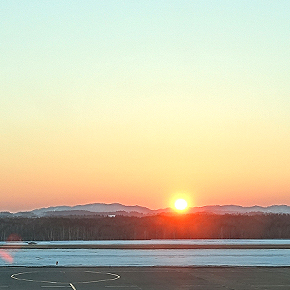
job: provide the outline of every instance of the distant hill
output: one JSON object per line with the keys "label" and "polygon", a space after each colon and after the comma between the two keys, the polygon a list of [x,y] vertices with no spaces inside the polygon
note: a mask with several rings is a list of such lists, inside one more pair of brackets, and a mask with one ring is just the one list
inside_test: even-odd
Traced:
{"label": "distant hill", "polygon": [[84,210],[60,210],[58,211],[47,211],[43,213],[42,212],[42,217],[85,217],[100,216],[98,217],[107,216],[114,216],[118,215],[125,216],[129,216],[140,217],[144,216],[142,213],[134,211],[126,212],[128,211],[123,211],[103,212],[95,212]]}
{"label": "distant hill", "polygon": [[111,214],[119,212],[133,213],[146,214],[144,215],[149,214],[153,212],[149,208],[138,206],[139,205],[133,206],[128,206],[117,203],[108,204],[100,203],[93,203],[95,204],[91,204],[72,206],[62,206],[43,208],[34,210],[31,212],[37,216],[44,216],[52,213],[69,211],[71,215],[75,210],[76,215],[77,214],[85,214],[85,210],[88,214],[97,214],[95,213],[102,214]]}
{"label": "distant hill", "polygon": [[0,212],[0,217],[12,217],[13,215],[13,214],[7,211],[3,212]]}
{"label": "distant hill", "polygon": [[[100,215],[104,216],[109,215],[117,215],[136,216],[153,215],[163,213],[171,214],[175,211],[171,208],[169,208],[154,210],[149,209],[149,208],[136,205],[134,206],[128,206],[117,203],[108,204],[102,203],[95,203],[91,204],[70,206],[61,206],[42,208],[26,212],[11,213],[7,212],[0,212],[0,217],[33,217],[56,216],[85,216]],[[210,205],[212,206],[193,207],[188,209],[187,213],[198,213],[200,212],[204,213],[227,214],[244,214],[267,213],[290,214],[290,206],[284,205],[274,205],[266,207],[258,206],[246,207],[234,205]]]}
{"label": "distant hill", "polygon": [[194,207],[190,209],[190,213],[203,212],[217,213],[223,214],[227,213],[232,214],[237,214],[256,213],[279,213],[290,214],[290,206],[284,205],[274,205],[266,207],[256,206],[249,207],[245,207],[234,205],[215,205],[213,206]]}

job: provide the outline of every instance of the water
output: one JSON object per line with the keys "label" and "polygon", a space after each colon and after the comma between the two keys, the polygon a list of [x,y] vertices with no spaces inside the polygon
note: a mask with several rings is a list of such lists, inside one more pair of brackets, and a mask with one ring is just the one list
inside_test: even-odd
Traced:
{"label": "water", "polygon": [[[34,249],[20,249],[18,250],[10,250],[9,254],[13,257],[13,263],[11,264],[4,259],[0,259],[0,266],[5,266],[9,265],[16,266],[54,266],[58,260],[58,266],[290,266],[290,249],[153,249],[144,249],[140,250],[132,249]],[[47,245],[52,244],[56,245],[71,244],[125,245],[144,244],[148,245],[155,244],[180,244],[184,245],[189,244],[201,244],[206,245],[210,244],[214,245],[218,244],[235,245],[271,244],[275,245],[280,244],[290,244],[290,240],[144,240],[140,241],[76,241],[42,242],[38,242],[39,245],[43,244]]]}

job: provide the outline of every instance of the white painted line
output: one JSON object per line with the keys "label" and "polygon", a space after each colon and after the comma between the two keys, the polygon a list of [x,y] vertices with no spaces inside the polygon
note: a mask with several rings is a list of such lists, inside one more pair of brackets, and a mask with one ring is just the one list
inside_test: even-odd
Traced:
{"label": "white painted line", "polygon": [[[12,276],[10,277],[16,280],[20,280],[24,281],[41,283],[60,284],[66,285],[69,283],[67,282],[54,281],[38,280],[28,279],[17,277],[19,276],[27,274],[35,273],[39,273],[41,274],[49,272],[47,271],[34,271],[30,272],[22,272],[10,275]],[[111,276],[111,278],[102,279],[89,281],[76,281],[73,283],[80,283],[85,284],[103,282],[108,281],[112,281],[116,280],[120,278],[120,275],[115,274],[113,273],[109,273],[93,271],[84,271],[84,273],[103,274]],[[72,287],[75,287],[70,283],[69,285]],[[77,290],[74,288],[73,288],[73,289]]]}
{"label": "white painted line", "polygon": [[91,271],[85,271],[83,272],[87,273],[104,274],[113,276],[113,278],[107,279],[103,279],[90,281],[86,281],[74,282],[76,283],[80,283],[85,284],[101,282],[112,281],[119,279],[122,276],[112,273],[99,272]]}
{"label": "white painted line", "polygon": [[[22,278],[22,279],[17,277],[17,276],[30,273],[39,273],[36,271],[32,272],[23,272],[15,274],[12,274],[11,277],[12,278],[16,280],[19,280],[31,282],[49,283],[54,284],[58,284],[58,282],[52,281],[41,281],[30,279],[26,279]],[[63,284],[65,283],[61,283],[59,284]]]}
{"label": "white painted line", "polygon": [[[52,273],[49,271],[34,271],[30,272],[22,272],[10,275],[11,278],[16,280],[32,282],[41,283],[47,283],[56,285],[54,286],[44,286],[46,285],[40,286],[44,288],[51,287],[57,288],[60,287],[70,287],[74,290],[77,290],[73,284],[69,283],[70,282],[53,281],[39,280],[27,279],[20,277],[19,276],[27,274],[36,273],[42,274],[45,273]],[[90,271],[84,271],[84,273],[88,273],[99,274],[109,275],[111,278],[102,279],[89,281],[78,281],[73,283],[77,283],[86,284],[93,283],[104,282],[109,281],[113,281],[121,278],[121,276],[117,274],[111,273],[100,272]],[[71,286],[60,286],[60,284],[64,285],[68,285],[68,282],[69,284]]]}
{"label": "white painted line", "polygon": [[43,288],[70,288],[70,286],[40,286]]}

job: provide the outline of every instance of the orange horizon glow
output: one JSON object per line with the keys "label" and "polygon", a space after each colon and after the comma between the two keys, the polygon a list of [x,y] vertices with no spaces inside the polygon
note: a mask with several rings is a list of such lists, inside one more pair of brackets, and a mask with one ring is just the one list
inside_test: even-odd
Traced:
{"label": "orange horizon glow", "polygon": [[223,205],[229,204],[245,206],[260,205],[290,204],[290,86],[289,75],[290,20],[289,15],[290,1],[249,1],[246,6],[240,1],[76,1],[67,9],[66,0],[55,6],[55,1],[38,1],[39,5],[27,8],[24,0],[1,2],[1,24],[6,30],[0,36],[1,43],[0,52],[1,65],[0,98],[0,198],[0,211],[22,211],[45,207],[97,203],[116,203],[145,206],[151,209],[174,208],[175,199],[184,198],[190,206]]}

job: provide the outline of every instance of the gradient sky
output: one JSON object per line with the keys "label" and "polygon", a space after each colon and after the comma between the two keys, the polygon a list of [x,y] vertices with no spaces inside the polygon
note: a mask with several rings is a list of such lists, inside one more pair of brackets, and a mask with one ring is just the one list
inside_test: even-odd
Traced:
{"label": "gradient sky", "polygon": [[18,211],[47,206],[84,204],[93,202],[136,204],[156,209],[170,206],[175,197],[187,197],[191,206],[222,204],[256,205],[290,204],[290,0],[267,1],[197,0],[122,0],[69,0],[10,0],[0,2],[0,210]]}

